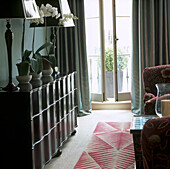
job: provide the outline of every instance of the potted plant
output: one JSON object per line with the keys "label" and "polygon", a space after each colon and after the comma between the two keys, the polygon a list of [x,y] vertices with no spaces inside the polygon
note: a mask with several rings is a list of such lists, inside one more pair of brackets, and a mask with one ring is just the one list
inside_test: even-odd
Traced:
{"label": "potted plant", "polygon": [[41,79],[40,79],[44,68],[42,67],[44,67],[43,64],[44,60],[49,63],[51,63],[50,60],[49,61],[46,57],[45,59],[40,52],[43,50],[47,49],[48,47],[52,46],[52,43],[49,42],[45,43],[42,45],[34,52],[34,47],[33,50],[32,58],[34,58],[31,61],[31,71],[30,73],[33,77],[31,81],[31,82],[33,86],[34,87],[38,87],[42,85],[42,83]]}
{"label": "potted plant", "polygon": [[25,49],[21,62],[16,64],[18,69],[19,76],[28,76],[30,71],[30,56],[32,51],[26,50]]}
{"label": "potted plant", "polygon": [[[53,55],[49,55],[48,49],[48,46],[44,45],[47,44],[48,44],[47,39],[47,17],[51,17],[50,19],[52,18],[59,19],[58,25],[57,29],[70,19],[78,19],[77,17],[72,14],[73,13],[63,15],[61,19],[60,17],[60,13],[58,13],[58,9],[55,7],[54,7],[48,3],[45,5],[43,4],[39,7],[38,8],[40,17],[39,19],[35,19],[31,20],[30,25],[34,27],[34,32],[33,37],[34,35],[33,40],[35,37],[35,27],[42,26],[46,27],[45,28],[45,42],[46,42],[42,47],[44,48],[45,46],[46,50],[46,55],[44,56],[40,55],[39,51],[38,54],[38,56],[36,52],[34,53],[37,55],[33,56],[40,62],[34,64],[39,64],[42,60],[43,65],[39,65],[39,67],[43,69],[42,71],[43,77],[42,76],[43,83],[44,83],[48,82],[52,80],[51,74],[53,73],[53,69],[55,66],[55,56]],[[34,47],[34,42],[33,45]]]}
{"label": "potted plant", "polygon": [[29,73],[30,73],[30,64],[31,66],[30,62],[31,60],[30,56],[32,52],[33,51],[25,50],[23,54],[21,62],[17,63],[16,65],[18,70],[18,74],[20,75],[16,76],[17,81],[19,82],[18,86],[20,87],[20,91],[30,91],[32,88],[31,84],[29,83],[32,77]]}
{"label": "potted plant", "polygon": [[[46,49],[51,46],[52,46],[52,43],[48,42],[45,43],[36,50],[36,52],[33,52],[33,56],[34,60],[31,60],[31,64],[32,72],[36,72],[38,74],[42,72],[43,70],[43,61],[45,61],[49,63],[50,65],[51,61],[50,63],[50,57],[48,57],[48,59],[42,56],[42,54],[40,52],[45,49]],[[46,55],[49,56],[49,54]]]}
{"label": "potted plant", "polygon": [[[105,58],[106,74],[106,79],[107,97],[113,98],[114,96],[114,81],[113,83],[114,79],[113,66],[114,65],[113,62],[113,49],[107,49],[105,52]],[[127,69],[128,63],[128,56],[123,55],[123,51],[122,53],[121,49],[118,49],[117,61],[118,75],[118,91],[122,91],[123,77],[123,71],[126,67]]]}
{"label": "potted plant", "polygon": [[[58,26],[57,28],[59,29],[60,27],[61,26],[70,19],[75,19],[73,20],[79,19],[71,13],[67,14],[65,14],[61,17],[60,13],[58,13],[58,8],[54,7],[48,3],[45,5],[43,4],[39,7],[38,7],[40,18],[31,20],[30,24],[33,26],[34,26],[34,33],[35,31],[35,27],[40,26],[45,26],[45,40],[47,45],[47,17],[56,18],[54,19],[59,19]],[[45,56],[43,56],[43,74],[46,75],[50,74],[51,68],[51,66],[54,67],[55,60],[55,56],[49,54],[48,50],[46,49],[47,53],[46,51],[47,55]],[[35,37],[35,32],[34,35]]]}

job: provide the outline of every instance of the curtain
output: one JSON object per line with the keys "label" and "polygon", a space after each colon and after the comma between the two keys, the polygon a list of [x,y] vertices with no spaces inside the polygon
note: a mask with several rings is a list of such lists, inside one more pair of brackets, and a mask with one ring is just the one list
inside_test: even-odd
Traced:
{"label": "curtain", "polygon": [[143,94],[144,94],[142,82],[142,72],[145,67],[161,65],[165,64],[169,64],[170,58],[170,19],[170,1],[166,0],[132,0],[132,63],[132,70],[131,87],[132,85],[131,92],[131,108],[133,113],[139,114],[143,114]]}
{"label": "curtain", "polygon": [[84,6],[84,0],[68,0],[71,12],[76,16],[78,17],[78,20],[74,21],[75,25],[75,27],[71,27],[61,28],[56,33],[56,52],[55,50],[57,61],[57,65],[59,69],[61,75],[65,75],[71,73],[75,71],[77,72],[77,77],[78,99],[78,106],[79,108],[78,115],[85,115],[91,113],[91,98],[89,82],[88,71],[87,59],[86,48],[86,42],[85,27]]}

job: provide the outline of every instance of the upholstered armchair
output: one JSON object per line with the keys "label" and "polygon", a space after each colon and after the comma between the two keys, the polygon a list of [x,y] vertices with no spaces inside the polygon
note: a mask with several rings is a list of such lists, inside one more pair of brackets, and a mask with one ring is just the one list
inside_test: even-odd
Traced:
{"label": "upholstered armchair", "polygon": [[144,96],[144,114],[147,115],[156,115],[155,111],[155,107],[157,92],[157,88],[156,90],[155,84],[160,83],[170,83],[170,65],[160,65],[162,66],[148,67],[143,70],[143,85],[145,93]]}
{"label": "upholstered armchair", "polygon": [[170,169],[170,116],[167,117],[159,118],[157,118],[148,120],[145,124],[141,133],[141,145],[143,157],[143,163],[144,169]]}

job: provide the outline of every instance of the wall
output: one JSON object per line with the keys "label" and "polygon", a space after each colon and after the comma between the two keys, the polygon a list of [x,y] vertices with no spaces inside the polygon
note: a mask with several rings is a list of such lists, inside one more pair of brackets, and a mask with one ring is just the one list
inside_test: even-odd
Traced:
{"label": "wall", "polygon": [[[17,63],[20,61],[21,57],[21,44],[23,28],[23,19],[13,19],[10,21],[11,25],[11,29],[14,34],[14,37],[12,47],[12,64],[13,62],[12,69],[12,75],[14,79],[18,74],[16,66],[16,62]],[[5,38],[6,24],[6,20],[0,20],[0,81],[3,81],[8,80],[8,61],[6,45]],[[25,39],[25,43],[24,48],[30,50],[32,49],[32,45],[33,29],[35,28],[30,28],[29,25],[29,21],[26,20]],[[42,45],[45,41],[45,36],[44,38],[45,33],[45,29],[43,28],[36,28],[35,48],[35,50]]]}

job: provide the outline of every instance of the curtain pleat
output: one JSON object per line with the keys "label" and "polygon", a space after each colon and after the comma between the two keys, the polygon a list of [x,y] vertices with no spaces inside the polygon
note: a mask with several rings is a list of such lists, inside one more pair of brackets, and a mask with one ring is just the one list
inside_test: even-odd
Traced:
{"label": "curtain pleat", "polygon": [[170,16],[168,11],[170,11],[170,2],[167,0],[162,1],[158,0],[133,0],[132,3],[132,79],[131,84],[132,88],[131,89],[132,107],[132,112],[138,114],[143,114],[143,98],[144,92],[143,87],[142,74],[144,67],[155,66],[165,64],[169,64],[169,53],[170,47],[169,43],[170,37],[169,33],[170,27]]}
{"label": "curtain pleat", "polygon": [[68,0],[69,5],[72,13],[79,18],[77,21],[74,21],[75,25],[75,27],[68,27],[59,29],[58,34],[57,32],[56,48],[56,52],[57,62],[59,69],[61,75],[66,75],[75,71],[77,72],[77,81],[76,79],[77,85],[76,83],[78,94],[78,99],[79,115],[83,115],[91,113],[91,96],[89,83],[88,70],[87,59],[86,46],[85,27],[84,6],[84,0]]}

